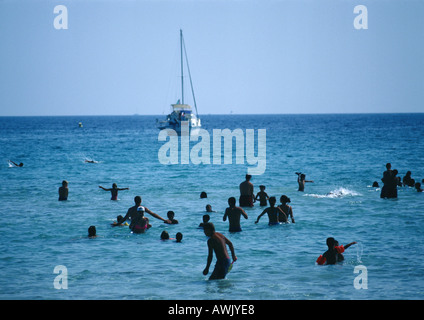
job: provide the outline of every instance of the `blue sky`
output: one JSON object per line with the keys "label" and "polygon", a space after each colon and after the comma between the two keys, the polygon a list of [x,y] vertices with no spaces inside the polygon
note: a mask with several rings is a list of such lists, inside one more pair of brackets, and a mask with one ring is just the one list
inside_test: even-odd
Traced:
{"label": "blue sky", "polygon": [[[82,1],[0,0],[0,116],[47,115],[98,115],[165,114],[179,97],[179,30],[183,29],[199,114],[309,113],[424,112],[424,2],[417,0],[404,1],[392,0],[290,0],[227,0],[118,1],[104,0]],[[56,14],[52,12],[56,5],[65,5],[68,10],[68,30],[55,30],[53,23]],[[368,30],[356,30],[352,24],[355,18],[354,7],[361,4],[368,8]]]}

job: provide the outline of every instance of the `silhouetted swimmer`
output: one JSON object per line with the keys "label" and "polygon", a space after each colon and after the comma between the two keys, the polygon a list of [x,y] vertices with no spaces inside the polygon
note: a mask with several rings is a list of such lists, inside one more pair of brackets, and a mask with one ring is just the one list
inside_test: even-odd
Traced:
{"label": "silhouetted swimmer", "polygon": [[306,178],[305,174],[299,173],[301,172],[296,172],[296,173],[298,176],[298,184],[299,186],[298,191],[302,191],[303,193],[305,186],[305,182],[312,183],[315,181],[310,180],[306,180]]}
{"label": "silhouetted swimmer", "polygon": [[[403,185],[400,177],[396,175],[399,173],[397,172],[399,171],[395,169],[393,170],[394,178],[396,186],[402,187]],[[396,197],[397,195],[397,187],[396,189]]]}
{"label": "silhouetted swimmer", "polygon": [[240,207],[253,207],[254,197],[255,199],[254,192],[254,187],[252,183],[250,181],[252,177],[251,175],[247,174],[246,173],[245,180],[239,186],[240,194],[239,203]]}
{"label": "silhouetted swimmer", "polygon": [[111,225],[112,227],[119,226],[127,226],[129,225],[126,221],[125,224],[119,223],[118,222],[123,220],[123,216],[122,215],[118,215],[116,221],[114,221]]}
{"label": "silhouetted swimmer", "polygon": [[163,240],[169,240],[170,238],[169,233],[165,230],[163,231],[162,232],[160,236],[160,239]]}
{"label": "silhouetted swimmer", "polygon": [[167,219],[166,223],[171,224],[177,224],[179,223],[178,220],[174,219],[175,213],[172,211],[168,211],[167,214],[168,219]]}
{"label": "silhouetted swimmer", "polygon": [[266,213],[268,214],[269,221],[268,225],[275,225],[279,224],[282,219],[283,221],[281,222],[287,222],[287,217],[283,211],[278,207],[275,207],[276,201],[276,199],[273,195],[269,200],[270,207],[266,208],[257,218],[257,219],[254,224],[257,224],[262,216]]}
{"label": "silhouetted swimmer", "polygon": [[423,189],[421,187],[421,183],[417,182],[416,184],[415,182],[415,188],[417,191],[418,192],[423,192]]}
{"label": "silhouetted swimmer", "polygon": [[202,198],[207,198],[207,193],[203,191],[202,193],[201,191],[200,198],[204,199]]}
{"label": "silhouetted swimmer", "polygon": [[179,231],[176,235],[176,242],[180,243],[182,242],[183,234],[180,232]]}
{"label": "silhouetted swimmer", "polygon": [[98,187],[106,191],[110,191],[111,193],[111,200],[118,200],[118,191],[127,190],[129,190],[129,188],[118,188],[116,183],[113,183],[112,188],[105,188],[101,186]]}
{"label": "silhouetted swimmer", "polygon": [[18,164],[11,160],[7,160],[10,161],[8,162],[14,165],[16,167],[23,167],[23,165],[25,164],[21,163]]}
{"label": "silhouetted swimmer", "polygon": [[[133,219],[137,217],[138,215],[137,208],[142,205],[141,204],[142,200],[140,196],[136,196],[134,199],[135,204],[134,206],[129,208],[126,215],[125,216],[121,221],[118,221],[118,223],[122,223],[128,219],[131,220],[130,227],[131,230],[133,226]],[[148,213],[157,219],[158,219],[166,223],[168,223],[165,219],[161,217],[157,214],[153,212],[146,207],[143,207],[144,211]]]}
{"label": "silhouetted swimmer", "polygon": [[209,222],[210,218],[211,217],[207,214],[205,214],[204,216],[203,214],[202,220],[203,218],[203,222],[199,224],[199,229],[200,227],[203,228],[205,224]]}
{"label": "silhouetted swimmer", "polygon": [[269,200],[269,196],[268,195],[265,191],[266,187],[263,185],[259,185],[260,191],[256,194],[255,201],[257,201],[259,197],[260,205],[261,206],[267,206],[267,201]]}
{"label": "silhouetted swimmer", "polygon": [[356,244],[356,242],[352,242],[344,246],[343,245],[339,246],[337,241],[333,237],[329,237],[326,241],[327,247],[328,245],[328,249],[326,252],[319,256],[316,262],[320,265],[329,264],[327,265],[335,264],[341,261],[345,258],[341,255],[347,248],[354,244]]}
{"label": "silhouetted swimmer", "polygon": [[290,217],[293,224],[296,221],[294,220],[292,207],[287,204],[291,202],[291,200],[286,195],[282,195],[280,198],[281,205],[279,205],[279,208],[283,211],[285,215],[283,215],[279,214],[279,221],[282,222],[287,222],[287,218]]}
{"label": "silhouetted swimmer", "polygon": [[237,260],[235,253],[234,247],[231,241],[227,239],[224,235],[215,231],[215,226],[211,223],[206,223],[204,226],[204,231],[205,235],[209,238],[207,242],[208,247],[208,251],[207,264],[202,274],[207,275],[209,272],[209,268],[211,264],[213,257],[213,253],[215,252],[216,259],[217,259],[214,270],[210,276],[209,280],[220,279],[224,279],[228,271],[229,267],[231,263],[226,246],[230,248],[231,253],[233,262]]}
{"label": "silhouetted swimmer", "polygon": [[67,200],[68,196],[69,189],[68,188],[68,181],[64,180],[62,182],[62,186],[58,188],[60,189],[58,190],[59,196],[59,201],[63,201]]}
{"label": "silhouetted swimmer", "polygon": [[377,187],[378,189],[379,185],[377,181],[374,181],[372,185],[372,187]]}
{"label": "silhouetted swimmer", "polygon": [[206,207],[206,212],[217,212],[212,210],[212,206],[209,204],[207,204]]}
{"label": "silhouetted swimmer", "polygon": [[229,207],[227,208],[223,217],[223,221],[227,221],[226,220],[228,216],[229,222],[229,231],[232,232],[238,232],[242,231],[240,224],[240,219],[242,214],[245,219],[248,219],[248,215],[246,213],[241,207],[237,207],[236,204],[236,200],[234,197],[230,197],[228,200]]}
{"label": "silhouetted swimmer", "polygon": [[411,175],[411,171],[407,171],[407,173],[405,175],[402,180],[403,184],[403,186],[415,187],[414,186],[414,179],[412,179]]}
{"label": "silhouetted swimmer", "polygon": [[96,231],[96,227],[94,226],[90,226],[88,229],[88,238],[93,239],[91,238],[96,238],[97,236]]}
{"label": "silhouetted swimmer", "polygon": [[381,190],[380,198],[396,198],[397,196],[397,183],[396,176],[391,168],[391,163],[387,163],[386,166],[386,171],[384,171],[383,176],[381,180],[384,184]]}

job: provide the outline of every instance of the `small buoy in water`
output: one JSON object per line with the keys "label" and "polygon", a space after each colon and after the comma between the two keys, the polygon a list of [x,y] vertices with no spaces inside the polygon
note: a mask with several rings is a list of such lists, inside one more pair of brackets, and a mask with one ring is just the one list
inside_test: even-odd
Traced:
{"label": "small buoy in water", "polygon": [[83,126],[82,122],[79,122],[79,127],[82,128]]}

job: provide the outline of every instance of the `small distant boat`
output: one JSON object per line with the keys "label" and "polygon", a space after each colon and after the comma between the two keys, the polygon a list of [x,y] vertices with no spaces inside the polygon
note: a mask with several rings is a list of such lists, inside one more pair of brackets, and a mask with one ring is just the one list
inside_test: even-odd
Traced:
{"label": "small distant boat", "polygon": [[[188,63],[187,55],[184,42],[182,30],[180,30],[180,41],[181,63],[181,98],[175,104],[171,104],[172,108],[172,112],[168,114],[165,120],[159,121],[157,118],[156,122],[156,126],[160,129],[174,129],[177,133],[181,133],[181,121],[187,121],[190,129],[199,128],[201,127],[201,121],[198,115],[196,102],[193,87],[190,71]],[[184,102],[184,55],[185,55],[190,82],[194,105],[195,109],[195,113],[193,112],[192,107]]]}

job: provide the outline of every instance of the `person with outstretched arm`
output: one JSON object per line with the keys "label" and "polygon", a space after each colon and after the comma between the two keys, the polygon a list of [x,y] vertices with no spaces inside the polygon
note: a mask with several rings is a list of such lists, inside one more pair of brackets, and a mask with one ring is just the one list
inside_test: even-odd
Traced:
{"label": "person with outstretched arm", "polygon": [[118,191],[125,190],[129,190],[129,188],[118,188],[116,183],[113,183],[112,188],[105,188],[102,186],[100,186],[98,187],[106,191],[110,191],[111,193],[111,200],[118,200]]}
{"label": "person with outstretched arm", "polygon": [[298,175],[298,187],[299,185],[298,191],[302,191],[303,192],[305,188],[305,183],[307,182],[311,183],[315,182],[311,180],[306,180],[306,175],[302,173],[298,172],[295,173]]}
{"label": "person with outstretched arm", "polygon": [[328,248],[326,252],[319,256],[317,260],[316,259],[317,264],[322,265],[326,264],[328,265],[335,264],[340,261],[344,260],[342,253],[353,244],[356,244],[356,242],[352,242],[346,245],[339,245],[337,239],[336,241],[333,237],[329,237],[326,241]]}
{"label": "person with outstretched arm", "polygon": [[[135,204],[134,206],[129,208],[126,215],[124,216],[122,220],[118,221],[117,220],[117,225],[119,225],[126,221],[128,219],[132,220],[131,221],[129,228],[132,229],[133,225],[133,221],[136,220],[137,217],[139,213],[138,214],[138,209],[141,205],[142,200],[140,196],[136,196],[134,199]],[[143,206],[144,212],[150,213],[149,214],[157,219],[161,220],[167,224],[167,220],[163,218],[149,209]]]}

